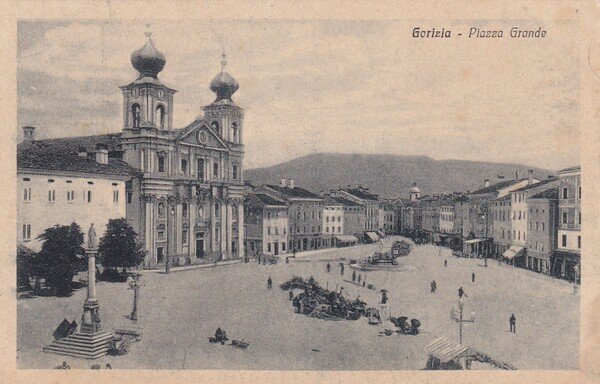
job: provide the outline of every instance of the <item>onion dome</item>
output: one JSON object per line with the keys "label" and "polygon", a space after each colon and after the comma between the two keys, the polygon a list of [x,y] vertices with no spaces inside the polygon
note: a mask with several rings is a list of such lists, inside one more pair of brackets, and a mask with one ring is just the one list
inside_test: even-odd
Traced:
{"label": "onion dome", "polygon": [[221,72],[215,76],[212,80],[210,84],[210,90],[218,95],[215,102],[223,99],[232,101],[232,96],[239,88],[239,84],[229,73],[225,72],[225,67],[227,63],[226,56],[225,52],[223,52],[221,61],[222,67]]}
{"label": "onion dome", "polygon": [[163,69],[166,63],[165,56],[159,51],[155,47],[151,39],[151,32],[145,32],[147,39],[146,44],[141,48],[135,51],[131,55],[131,61],[132,65],[139,73],[139,78],[148,77],[157,78],[157,74]]}

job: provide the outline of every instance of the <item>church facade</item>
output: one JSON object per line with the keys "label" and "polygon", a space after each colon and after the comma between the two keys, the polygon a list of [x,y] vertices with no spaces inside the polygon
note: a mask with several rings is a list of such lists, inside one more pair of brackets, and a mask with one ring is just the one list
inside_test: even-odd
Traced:
{"label": "church facade", "polygon": [[[176,90],[164,85],[157,77],[167,63],[164,55],[158,51],[147,32],[147,40],[144,46],[131,54],[131,63],[140,75],[129,84],[120,87],[123,99],[123,125],[119,132],[107,134],[60,138],[47,140],[34,140],[32,127],[25,127],[26,142],[19,144],[19,173],[34,169],[36,173],[58,177],[57,171],[68,172],[68,183],[78,177],[87,183],[78,198],[69,190],[68,198],[96,207],[96,211],[84,210],[64,210],[60,223],[81,222],[87,226],[89,221],[101,226],[109,218],[125,217],[136,231],[147,252],[143,267],[150,268],[162,265],[169,259],[172,266],[240,258],[245,255],[244,238],[243,126],[244,110],[234,103],[232,97],[239,87],[238,82],[225,71],[226,59],[223,53],[221,71],[210,81],[210,88],[216,95],[214,102],[203,107],[203,115],[182,128],[173,128],[173,113]],[[27,241],[34,238],[44,228],[28,227],[31,218],[23,213],[23,239]],[[39,189],[21,185],[26,203],[43,199],[30,199],[31,192],[36,197]],[[50,219],[55,218],[44,204],[35,212]],[[90,178],[99,175],[110,181],[103,191],[99,189],[105,184]],[[103,195],[116,198],[107,202],[110,206],[99,205]],[[22,179],[28,182],[34,176],[26,175]],[[53,195],[49,188],[49,202]],[[93,199],[86,197],[93,192]],[[56,224],[48,221],[47,226]],[[90,192],[92,184],[95,190]]]}
{"label": "church facade", "polygon": [[147,32],[147,42],[142,48],[132,53],[131,62],[140,75],[131,83],[121,87],[123,98],[123,131],[120,138],[123,160],[143,173],[142,177],[131,180],[128,186],[127,218],[143,239],[148,254],[144,264],[149,267],[164,263],[168,254],[174,265],[202,260],[216,261],[242,257],[244,253],[243,164],[244,147],[242,139],[244,111],[233,102],[232,96],[239,88],[238,82],[225,71],[226,60],[223,54],[222,71],[210,82],[210,88],[216,95],[215,102],[203,107],[204,115],[183,128],[174,129],[172,125],[175,90],[163,85],[157,76],[166,63],[164,56],[158,51]]}

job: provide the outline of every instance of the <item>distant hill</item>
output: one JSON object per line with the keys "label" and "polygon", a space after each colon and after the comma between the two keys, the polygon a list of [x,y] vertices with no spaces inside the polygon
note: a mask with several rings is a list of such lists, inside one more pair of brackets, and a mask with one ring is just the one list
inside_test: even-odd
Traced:
{"label": "distant hill", "polygon": [[283,178],[294,179],[296,185],[317,192],[351,186],[361,185],[384,198],[407,197],[412,183],[415,181],[423,194],[430,194],[473,191],[483,186],[485,179],[489,179],[492,184],[501,180],[496,176],[504,174],[504,180],[514,179],[517,170],[519,177],[527,177],[527,169],[532,169],[536,178],[545,178],[553,172],[516,164],[454,160],[435,160],[426,156],[371,155],[321,153],[305,156],[266,168],[249,169],[245,173],[245,180],[250,181],[255,185],[267,183],[276,184]]}

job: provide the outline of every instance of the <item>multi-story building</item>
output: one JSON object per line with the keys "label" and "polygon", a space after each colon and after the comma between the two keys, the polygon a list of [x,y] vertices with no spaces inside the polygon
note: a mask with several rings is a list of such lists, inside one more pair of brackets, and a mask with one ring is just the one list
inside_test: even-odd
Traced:
{"label": "multi-story building", "polygon": [[[34,127],[24,127],[25,141],[19,144],[17,150],[17,205],[18,243],[38,252],[41,248],[42,244],[37,238],[44,230],[55,225],[69,225],[74,222],[79,225],[82,231],[86,235],[92,223],[99,239],[103,235],[109,219],[125,218],[127,201],[126,185],[129,181],[140,176],[138,171],[119,159],[109,158],[109,152],[104,144],[96,145],[95,141],[81,138],[63,140],[59,139],[36,141],[34,135]],[[94,152],[79,147],[92,144],[96,146]]]}
{"label": "multi-story building", "polygon": [[378,229],[379,217],[379,205],[378,196],[370,193],[368,188],[363,188],[361,185],[356,188],[340,189],[334,193],[334,196],[345,198],[361,205],[365,207],[365,231],[375,231]]}
{"label": "multi-story building", "polygon": [[490,185],[489,180],[485,180],[484,187],[468,194],[468,207],[463,213],[463,238],[465,238],[464,245],[464,252],[481,256],[488,256],[492,254],[493,246],[493,240],[491,236],[492,225],[491,214],[491,208],[496,199],[506,196],[513,190],[518,189],[527,185],[531,182],[537,182],[540,180],[523,178],[522,179],[506,180]]}
{"label": "multi-story building", "polygon": [[510,192],[512,212],[511,214],[512,240],[512,245],[518,247],[525,247],[527,239],[528,223],[527,219],[528,215],[527,198],[552,187],[558,186],[558,178],[554,177],[550,177],[544,180],[537,182],[533,181],[532,175],[530,173],[530,180],[528,185],[517,189]]}
{"label": "multi-story building", "polygon": [[492,203],[492,227],[491,234],[493,238],[493,255],[497,258],[502,256],[510,247],[512,243],[511,238],[512,231],[511,218],[512,213],[511,200],[511,196],[510,194],[494,200]]}
{"label": "multi-story building", "polygon": [[246,248],[248,255],[261,255],[259,254],[273,255],[286,254],[288,251],[288,239],[287,235],[288,231],[288,207],[285,202],[262,193],[252,193],[247,195],[244,201],[244,216],[246,232]]}
{"label": "multi-story building", "polygon": [[427,233],[427,242],[433,242],[435,233],[439,232],[440,218],[440,203],[437,196],[431,197],[425,196],[421,200],[422,223],[421,227],[423,231]]}
{"label": "multi-story building", "polygon": [[325,247],[329,246],[333,247],[336,243],[336,236],[344,234],[344,204],[332,197],[329,196],[324,198],[324,207],[322,219],[322,240],[321,245]]}
{"label": "multi-story building", "polygon": [[581,166],[577,166],[558,171],[559,183],[559,196],[558,205],[559,213],[558,230],[557,249],[554,253],[554,257],[553,268],[557,269],[556,273],[570,280],[580,281],[581,244]]}
{"label": "multi-story building", "polygon": [[443,233],[447,233],[451,234],[454,233],[455,227],[454,223],[455,219],[455,206],[454,199],[448,199],[441,200],[439,207],[439,231]]}
{"label": "multi-story building", "polygon": [[127,183],[126,217],[139,234],[147,253],[144,265],[149,267],[165,263],[169,256],[172,263],[212,261],[244,256],[243,224],[243,198],[244,194],[243,171],[243,121],[244,111],[233,102],[232,96],[239,88],[238,82],[224,70],[226,63],[224,54],[221,70],[210,83],[210,88],[216,95],[216,100],[203,108],[204,115],[183,128],[173,128],[174,95],[176,91],[162,83],[157,76],[167,63],[164,55],[158,51],[147,32],[147,40],[144,46],[131,54],[132,67],[138,71],[138,77],[127,85],[120,87],[123,99],[123,125],[121,133],[61,139],[65,152],[71,153],[86,143],[105,145],[109,158],[119,159],[141,172],[142,176]]}
{"label": "multi-story building", "polygon": [[364,237],[365,219],[365,207],[353,201],[339,197],[332,196],[331,198],[343,205],[344,209],[342,232],[345,236],[353,236],[355,239],[347,237],[347,241],[354,241],[358,242]]}
{"label": "multi-story building", "polygon": [[390,201],[381,201],[379,209],[379,224],[378,228],[383,231],[384,235],[389,235],[396,234],[397,229],[396,224],[397,219],[396,218],[397,213],[395,207],[394,202]]}
{"label": "multi-story building", "polygon": [[527,198],[527,215],[528,228],[526,244],[526,268],[539,272],[546,273],[550,273],[551,269],[551,257],[556,249],[558,216],[558,187],[552,187]]}
{"label": "multi-story building", "polygon": [[291,251],[303,251],[317,249],[321,246],[322,218],[324,205],[323,200],[320,196],[305,189],[296,186],[293,179],[288,180],[282,179],[279,185],[263,185],[257,188],[257,192],[264,193],[281,200],[285,201],[288,206],[288,223],[289,227],[288,236],[288,249]]}

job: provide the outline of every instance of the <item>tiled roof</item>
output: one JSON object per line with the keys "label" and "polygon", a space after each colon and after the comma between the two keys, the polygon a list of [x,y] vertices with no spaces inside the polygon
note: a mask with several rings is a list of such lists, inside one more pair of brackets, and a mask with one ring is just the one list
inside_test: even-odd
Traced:
{"label": "tiled roof", "polygon": [[[119,142],[120,134],[107,134],[100,135],[44,140],[32,142],[21,142],[17,148],[17,165],[19,169],[33,169],[110,175],[133,176],[142,173],[137,169],[120,160],[120,147]],[[100,164],[96,162],[95,153],[88,153],[87,157],[78,156],[79,147],[85,147],[88,152],[95,152],[96,144],[105,144],[109,151],[109,159],[108,164]],[[111,153],[117,152],[118,158],[110,158]]]}
{"label": "tiled roof", "polygon": [[361,199],[368,200],[378,200],[378,195],[374,195],[363,189],[357,188],[353,188],[355,189],[343,189],[343,191],[345,191]]}
{"label": "tiled roof", "polygon": [[266,185],[267,187],[276,191],[280,193],[289,198],[302,198],[317,199],[321,199],[321,197],[305,189],[298,187],[291,188],[289,187],[282,187],[275,185]]}
{"label": "tiled roof", "polygon": [[361,205],[350,200],[343,198],[344,197],[329,196],[327,200],[326,198],[325,205],[334,205],[332,204],[347,206],[359,206]]}
{"label": "tiled roof", "polygon": [[532,199],[543,198],[550,199],[554,199],[558,200],[559,196],[559,189],[560,188],[557,187],[553,188],[547,189],[541,192],[530,197]]}
{"label": "tiled roof", "polygon": [[537,183],[530,184],[528,185],[513,191],[511,192],[519,192],[527,190],[533,188],[541,186],[558,180],[558,177],[551,177],[546,179],[545,179]]}
{"label": "tiled roof", "polygon": [[281,206],[285,207],[286,205],[284,201],[277,199],[274,198],[266,194],[259,193],[257,194],[253,194],[259,201],[265,205],[276,206]]}
{"label": "tiled roof", "polygon": [[490,193],[497,192],[501,189],[520,182],[526,180],[525,178],[521,178],[523,179],[515,180],[506,180],[480,189],[470,193],[471,195],[484,194]]}

